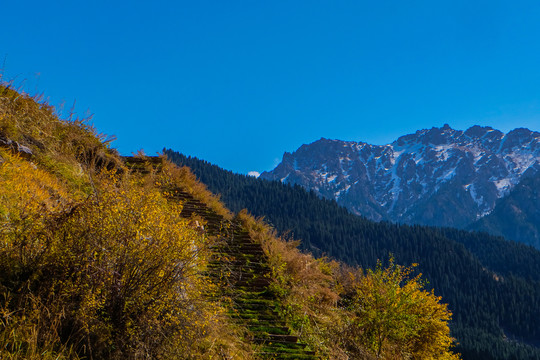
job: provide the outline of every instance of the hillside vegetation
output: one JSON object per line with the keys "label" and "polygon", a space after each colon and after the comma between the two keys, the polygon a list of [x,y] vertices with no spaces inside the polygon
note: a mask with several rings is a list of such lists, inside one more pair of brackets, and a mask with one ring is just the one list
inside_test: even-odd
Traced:
{"label": "hillside vegetation", "polygon": [[383,222],[376,223],[352,214],[332,201],[319,198],[315,193],[305,191],[302,187],[286,185],[276,181],[269,181],[232,173],[207,162],[166,149],[165,154],[175,163],[189,167],[213,192],[220,193],[225,204],[234,211],[247,207],[255,216],[262,216],[281,233],[289,233],[302,240],[301,248],[320,254],[324,254],[352,265],[359,265],[365,268],[376,268],[378,259],[387,259],[389,253],[393,253],[396,262],[403,264],[418,263],[417,271],[421,271],[428,282],[426,287],[442,297],[454,314],[450,327],[458,343],[457,349],[465,359],[540,359],[540,253],[534,248],[481,233],[472,233],[460,230],[398,225]]}
{"label": "hillside vegetation", "polygon": [[502,236],[520,242],[531,245],[540,250],[540,197],[538,190],[540,187],[540,173],[533,176],[524,178],[508,195],[500,200],[492,212],[469,226],[470,229],[479,230]]}
{"label": "hillside vegetation", "polygon": [[232,214],[185,168],[180,168],[162,158],[120,157],[109,145],[110,138],[101,135],[83,119],[60,120],[51,106],[2,85],[0,93],[0,359],[414,359],[459,359],[451,350],[452,344],[448,326],[451,313],[433,292],[424,288],[422,279],[391,259],[386,267],[379,264],[371,270],[351,267],[299,251],[296,242],[284,240],[269,226],[244,212]]}

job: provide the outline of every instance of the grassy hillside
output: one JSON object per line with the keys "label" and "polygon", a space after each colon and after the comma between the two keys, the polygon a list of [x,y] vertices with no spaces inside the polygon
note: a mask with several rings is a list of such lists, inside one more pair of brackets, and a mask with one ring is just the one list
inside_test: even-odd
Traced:
{"label": "grassy hillside", "polygon": [[538,346],[540,339],[540,252],[533,248],[484,234],[448,229],[439,229],[420,226],[401,226],[388,223],[377,223],[352,215],[332,201],[322,199],[298,186],[291,186],[231,173],[199,159],[188,157],[170,150],[165,150],[166,155],[177,164],[189,166],[201,181],[208,185],[211,190],[221,194],[221,199],[234,211],[247,208],[256,216],[263,216],[281,232],[289,231],[297,238],[302,239],[301,247],[319,254],[323,253],[352,265],[358,264],[366,268],[376,266],[377,259],[387,259],[389,253],[393,253],[397,262],[403,264],[419,263],[418,270],[423,273],[431,288],[447,302],[454,315],[451,328],[459,343],[459,350],[465,359],[540,359],[540,350]]}
{"label": "grassy hillside", "polygon": [[[212,243],[189,224],[189,220],[181,217],[181,204],[168,201],[160,183],[179,182],[208,198],[213,198],[184,171],[139,174],[131,174],[115,151],[109,148],[107,140],[83,120],[76,119],[64,121],[58,119],[51,107],[23,94],[0,87],[0,178],[2,182],[0,189],[1,238],[0,259],[0,357],[8,359],[37,359],[176,358],[182,358],[183,354],[216,353],[223,346],[223,351],[252,352],[247,345],[234,338],[222,340],[221,333],[236,334],[233,324],[222,320],[224,309],[219,302],[210,301],[199,294],[212,288],[211,283],[201,274],[208,260],[208,246]],[[212,346],[217,350],[201,351]]]}
{"label": "grassy hillside", "polygon": [[300,251],[296,242],[282,240],[271,227],[244,212],[232,213],[192,175],[189,169],[177,167],[163,158],[131,157],[122,159],[109,145],[109,138],[100,134],[83,119],[58,119],[52,107],[2,84],[0,93],[0,358],[5,359],[425,359],[459,359],[451,350],[452,344],[448,326],[451,313],[434,293],[425,289],[421,278],[392,260],[385,266],[379,265],[370,270],[350,267]]}

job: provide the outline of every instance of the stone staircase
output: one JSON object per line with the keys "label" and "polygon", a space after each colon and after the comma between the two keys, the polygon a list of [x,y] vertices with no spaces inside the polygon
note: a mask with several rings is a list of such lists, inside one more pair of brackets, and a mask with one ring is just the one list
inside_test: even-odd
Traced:
{"label": "stone staircase", "polygon": [[[167,190],[172,199],[183,203],[182,217],[203,220],[205,233],[218,239],[211,248],[212,256],[208,266],[208,274],[219,286],[221,299],[229,303],[229,315],[238,324],[246,329],[246,338],[251,340],[255,350],[261,359],[318,359],[314,352],[307,349],[306,345],[298,342],[298,337],[293,335],[284,320],[276,309],[277,299],[269,288],[271,281],[271,270],[261,245],[254,241],[238,219],[228,220],[211,209],[205,204],[179,187]],[[150,165],[159,170],[162,159],[155,157],[144,159],[128,157],[123,160],[130,171],[147,172]]]}
{"label": "stone staircase", "polygon": [[[262,358],[275,359],[315,359],[314,352],[305,350],[306,345],[298,342],[298,337],[290,334],[290,330],[276,309],[277,298],[269,289],[271,278],[271,272],[266,257],[260,244],[254,243],[249,234],[238,222],[233,221],[232,235],[225,244],[215,251],[218,255],[213,263],[217,269],[226,269],[231,274],[226,280],[232,285],[228,287],[229,295],[232,300],[231,316],[246,326],[253,336],[253,343],[257,344],[259,352]],[[225,262],[218,256],[226,256]]]}

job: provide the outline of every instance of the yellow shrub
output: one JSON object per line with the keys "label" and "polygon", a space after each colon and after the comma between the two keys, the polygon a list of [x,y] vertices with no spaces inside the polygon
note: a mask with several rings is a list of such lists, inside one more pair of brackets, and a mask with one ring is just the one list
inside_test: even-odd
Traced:
{"label": "yellow shrub", "polygon": [[73,310],[73,328],[99,340],[95,345],[103,352],[109,351],[108,344],[112,342],[121,354],[137,356],[157,355],[166,348],[181,351],[188,339],[193,340],[201,336],[210,319],[206,315],[212,312],[205,310],[201,295],[210,285],[199,273],[206,260],[207,250],[203,239],[199,233],[189,227],[186,220],[180,217],[181,208],[178,204],[168,202],[155,187],[145,186],[143,182],[130,178],[119,179],[107,173],[98,182],[98,192],[70,216],[59,231],[63,240],[62,246],[54,256],[57,263],[58,278],[68,279],[53,284],[57,293],[64,297],[80,301],[77,308]]}
{"label": "yellow shrub", "polygon": [[[6,152],[2,152],[1,156],[5,160],[0,166],[0,178],[2,182],[0,189],[0,228],[2,239],[0,243],[0,253],[1,265],[18,266],[26,266],[34,261],[47,250],[50,245],[47,223],[49,217],[59,214],[69,207],[70,199],[60,182],[53,176],[39,169],[34,165]],[[16,263],[12,263],[8,258],[16,256]]]}
{"label": "yellow shrub", "polygon": [[367,350],[378,359],[416,359],[420,360],[441,359],[459,359],[459,356],[450,351],[453,342],[448,325],[451,315],[446,304],[440,303],[441,298],[434,295],[433,291],[429,292],[423,289],[423,285],[419,275],[410,277],[413,267],[403,267],[395,264],[391,257],[389,267],[383,268],[380,263],[375,270],[368,270],[366,274],[358,273],[350,273],[352,281],[352,295],[348,302],[348,309],[352,312],[348,328],[349,336],[347,344],[351,352]]}
{"label": "yellow shrub", "polygon": [[[181,206],[166,199],[148,178],[122,177],[105,172],[95,179],[96,193],[83,201],[69,207],[61,188],[54,178],[26,163],[15,161],[2,164],[0,175],[8,186],[1,187],[2,207],[2,236],[0,288],[7,300],[1,304],[4,328],[0,328],[0,336],[6,337],[8,332],[35,333],[33,344],[50,347],[52,353],[71,351],[92,358],[182,358],[189,354],[196,354],[208,339],[211,328],[224,316],[219,305],[206,300],[204,295],[212,291],[213,284],[201,273],[207,261],[207,245],[204,236],[189,226],[187,220],[180,217]],[[29,356],[32,344],[21,336],[9,337],[3,345]]]}

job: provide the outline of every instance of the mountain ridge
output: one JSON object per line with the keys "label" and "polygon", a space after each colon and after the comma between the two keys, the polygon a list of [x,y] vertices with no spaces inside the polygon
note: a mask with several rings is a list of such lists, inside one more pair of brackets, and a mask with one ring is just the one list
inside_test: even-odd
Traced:
{"label": "mountain ridge", "polygon": [[354,213],[363,215],[375,221],[387,220],[400,223],[458,227],[463,228],[493,211],[498,200],[504,197],[526,176],[532,176],[540,171],[540,133],[523,128],[517,128],[505,134],[491,127],[473,126],[466,130],[454,130],[447,123],[443,127],[420,130],[413,134],[404,135],[387,145],[373,145],[363,142],[332,140],[322,138],[310,144],[302,145],[293,153],[285,153],[281,162],[273,170],[261,173],[261,178],[300,185],[315,192],[320,196],[333,199]]}

